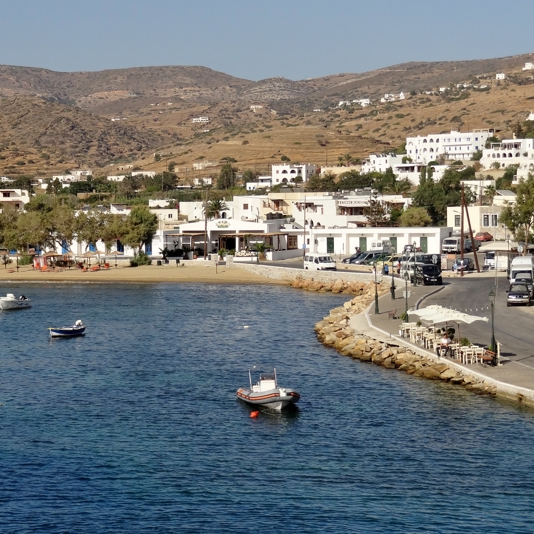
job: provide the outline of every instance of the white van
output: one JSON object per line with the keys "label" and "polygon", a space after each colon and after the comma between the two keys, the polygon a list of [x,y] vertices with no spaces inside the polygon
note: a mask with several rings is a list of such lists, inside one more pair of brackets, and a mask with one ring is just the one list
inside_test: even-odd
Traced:
{"label": "white van", "polygon": [[513,259],[511,264],[510,275],[510,283],[514,282],[517,274],[520,273],[529,273],[534,280],[534,256],[530,255],[524,256],[518,256]]}
{"label": "white van", "polygon": [[[442,253],[462,253],[461,246],[461,237],[450,237],[443,240],[442,245]],[[466,249],[465,242],[464,243],[464,249]]]}
{"label": "white van", "polygon": [[337,270],[336,264],[332,257],[328,254],[324,253],[314,253],[310,252],[305,254],[304,259],[304,269],[311,270]]}

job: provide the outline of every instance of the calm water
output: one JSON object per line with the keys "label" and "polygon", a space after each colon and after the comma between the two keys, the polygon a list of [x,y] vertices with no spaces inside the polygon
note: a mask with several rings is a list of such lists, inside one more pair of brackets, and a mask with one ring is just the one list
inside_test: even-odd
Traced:
{"label": "calm water", "polygon": [[[0,293],[22,292],[35,301],[33,309],[0,313],[0,521],[0,533],[55,532],[73,533],[162,532],[381,532],[533,532],[534,412],[468,393],[462,389],[423,380],[344,358],[318,344],[313,334],[313,324],[344,299],[330,295],[315,295],[279,287],[188,285],[129,285],[47,286],[0,286]],[[249,409],[235,400],[235,390],[248,382],[247,368],[253,365],[276,366],[281,384],[296,388],[302,395],[299,412],[284,416],[261,413],[257,421],[249,418]],[[72,322],[80,317],[90,326],[84,338],[49,341],[46,327]]]}

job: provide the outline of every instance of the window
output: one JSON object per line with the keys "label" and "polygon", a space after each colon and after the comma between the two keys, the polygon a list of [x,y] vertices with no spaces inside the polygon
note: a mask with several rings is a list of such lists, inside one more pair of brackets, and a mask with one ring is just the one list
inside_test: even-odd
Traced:
{"label": "window", "polygon": [[288,245],[288,250],[293,250],[298,248],[297,237],[298,236],[288,236],[287,247]]}
{"label": "window", "polygon": [[492,227],[497,227],[498,225],[498,215],[496,214],[492,214],[491,219],[492,223]]}
{"label": "window", "polygon": [[172,219],[173,217],[172,213],[169,213],[168,216],[169,219]]}
{"label": "window", "polygon": [[489,227],[489,216],[488,214],[484,214],[483,217],[482,226],[485,227]]}
{"label": "window", "polygon": [[247,204],[243,204],[243,210],[247,210],[248,208],[248,202]]}
{"label": "window", "polygon": [[460,215],[455,215],[454,218],[454,225],[455,227],[459,227],[461,223],[461,219]]}

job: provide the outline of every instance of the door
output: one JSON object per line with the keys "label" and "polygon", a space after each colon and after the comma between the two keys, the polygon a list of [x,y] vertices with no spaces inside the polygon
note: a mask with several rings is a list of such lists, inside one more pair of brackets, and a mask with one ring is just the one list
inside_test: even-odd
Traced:
{"label": "door", "polygon": [[420,240],[420,244],[421,252],[424,253],[428,253],[428,238],[426,237],[421,237]]}
{"label": "door", "polygon": [[68,244],[66,240],[62,240],[61,247],[62,245],[62,254],[64,254],[68,253],[69,249],[69,248]]}
{"label": "door", "polygon": [[145,253],[148,255],[152,255],[152,241],[150,241],[145,243]]}
{"label": "door", "polygon": [[362,252],[366,252],[367,250],[367,238],[365,237],[361,237],[359,238],[360,244],[360,251]]}
{"label": "door", "polygon": [[327,237],[327,253],[332,254],[334,253],[334,238],[332,237]]}

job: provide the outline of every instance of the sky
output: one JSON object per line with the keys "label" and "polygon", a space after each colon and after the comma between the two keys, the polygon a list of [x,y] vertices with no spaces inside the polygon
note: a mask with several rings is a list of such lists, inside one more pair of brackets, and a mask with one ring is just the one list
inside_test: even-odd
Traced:
{"label": "sky", "polygon": [[278,76],[298,80],[335,74],[363,72],[410,61],[440,61],[493,58],[534,52],[533,24],[534,0],[328,0],[186,0],[0,0],[0,64],[37,67],[60,71],[90,71],[141,66],[176,65],[203,66],[248,80],[257,80]]}

